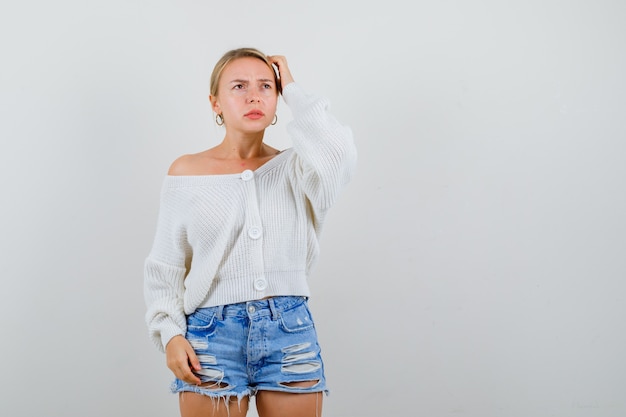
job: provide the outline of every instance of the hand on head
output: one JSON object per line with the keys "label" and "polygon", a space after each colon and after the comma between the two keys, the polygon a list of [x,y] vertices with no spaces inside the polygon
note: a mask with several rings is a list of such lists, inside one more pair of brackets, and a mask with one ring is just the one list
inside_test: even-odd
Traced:
{"label": "hand on head", "polygon": [[282,88],[285,88],[289,83],[294,82],[293,76],[292,76],[288,66],[287,61],[285,57],[281,55],[273,55],[267,57],[270,62],[277,68]]}

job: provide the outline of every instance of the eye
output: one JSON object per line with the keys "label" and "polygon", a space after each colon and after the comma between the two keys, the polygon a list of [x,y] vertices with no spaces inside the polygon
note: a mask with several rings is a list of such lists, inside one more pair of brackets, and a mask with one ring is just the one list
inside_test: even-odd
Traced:
{"label": "eye", "polygon": [[263,85],[263,88],[266,89],[272,89],[272,85],[271,84],[267,84],[267,83]]}
{"label": "eye", "polygon": [[239,90],[244,88],[244,85],[240,83],[239,84],[235,84],[232,89]]}

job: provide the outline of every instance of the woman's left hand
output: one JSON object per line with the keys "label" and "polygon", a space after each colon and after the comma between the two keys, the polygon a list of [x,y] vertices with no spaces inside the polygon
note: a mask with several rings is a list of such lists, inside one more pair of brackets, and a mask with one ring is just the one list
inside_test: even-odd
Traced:
{"label": "woman's left hand", "polygon": [[293,77],[289,69],[286,58],[281,55],[273,55],[267,57],[270,62],[278,69],[279,77],[281,84],[281,88],[285,88],[286,86],[294,81]]}

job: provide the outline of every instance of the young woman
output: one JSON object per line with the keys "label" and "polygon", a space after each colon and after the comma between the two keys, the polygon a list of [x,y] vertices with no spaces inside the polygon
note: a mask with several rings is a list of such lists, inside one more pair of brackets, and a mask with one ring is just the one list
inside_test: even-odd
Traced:
{"label": "young woman", "polygon": [[[252,47],[230,50],[218,61],[211,76],[210,101],[217,124],[224,127],[225,135],[220,145],[196,154],[184,155],[173,162],[163,184],[157,229],[152,249],[145,263],[145,284],[146,318],[151,338],[166,354],[167,364],[176,377],[171,391],[179,394],[181,416],[246,416],[250,396],[256,395],[256,407],[260,417],[321,416],[322,393],[327,392],[322,359],[314,325],[307,303],[310,294],[307,279],[318,257],[320,233],[328,210],[353,174],[357,157],[350,128],[342,125],[328,113],[328,100],[307,93],[294,81],[284,56],[267,56]],[[265,128],[276,123],[276,108],[281,93],[294,118],[286,127],[294,146],[281,152],[264,143]]]}

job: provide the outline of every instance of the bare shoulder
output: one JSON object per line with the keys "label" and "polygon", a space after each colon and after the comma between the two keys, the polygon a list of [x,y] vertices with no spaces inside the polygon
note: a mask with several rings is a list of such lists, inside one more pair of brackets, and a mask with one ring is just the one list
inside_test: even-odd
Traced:
{"label": "bare shoulder", "polygon": [[209,157],[206,152],[199,152],[201,153],[183,155],[174,160],[168,171],[168,175],[174,176],[195,175],[200,175],[205,173],[206,168]]}
{"label": "bare shoulder", "polygon": [[168,175],[188,175],[189,167],[192,161],[192,155],[182,155],[172,162],[170,166],[168,171]]}

